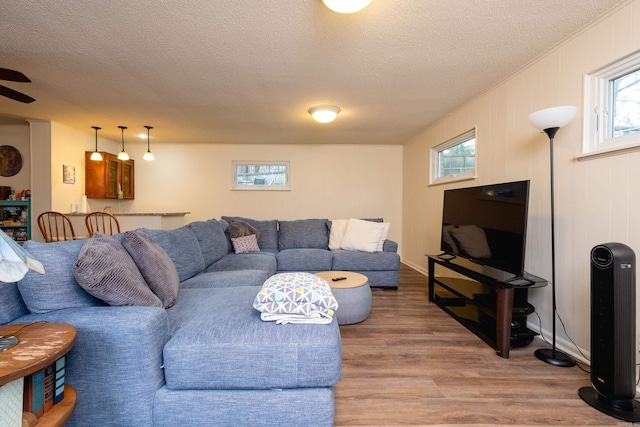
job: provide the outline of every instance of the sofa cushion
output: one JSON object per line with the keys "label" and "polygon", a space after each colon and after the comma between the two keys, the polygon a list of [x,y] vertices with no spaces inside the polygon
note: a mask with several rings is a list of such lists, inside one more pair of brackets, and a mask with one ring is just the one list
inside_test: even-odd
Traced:
{"label": "sofa cushion", "polygon": [[269,252],[261,251],[259,252],[255,252],[243,254],[229,254],[207,268],[204,272],[219,271],[254,270],[261,270],[266,272],[270,275],[275,274],[277,270],[277,264],[275,254]]}
{"label": "sofa cushion", "polygon": [[199,242],[205,266],[207,267],[220,259],[228,253],[228,239],[225,234],[221,223],[214,219],[204,221],[197,221],[186,225],[192,230]]}
{"label": "sofa cushion", "polygon": [[73,274],[80,285],[93,296],[106,302],[110,305],[147,306],[163,307],[162,302],[151,290],[145,281],[132,258],[123,246],[113,238],[100,233],[95,233],[82,248],[74,265]]}
{"label": "sofa cushion", "polygon": [[281,251],[276,255],[278,271],[306,271],[310,272],[331,270],[332,260],[332,252],[324,249],[303,248],[301,249],[289,249]]}
{"label": "sofa cushion", "polygon": [[104,306],[104,302],[93,297],[80,286],[73,275],[73,266],[82,248],[88,240],[76,240],[47,243],[37,242],[30,240],[24,243],[24,247],[31,255],[42,263],[45,269],[45,274],[41,275],[30,270],[22,280],[17,283],[26,307],[33,313],[45,313],[50,311],[76,307]]}
{"label": "sofa cushion", "polygon": [[339,380],[341,367],[341,345],[339,328],[336,321],[326,325],[278,325],[273,322],[260,321],[260,315],[251,305],[260,288],[252,287],[233,287],[213,289],[181,289],[175,306],[167,310],[171,327],[172,338],[164,347],[164,368],[167,388],[188,390],[201,389],[286,389],[304,387],[331,387]]}
{"label": "sofa cushion", "polygon": [[205,269],[204,260],[197,237],[188,226],[184,226],[173,230],[140,229],[160,244],[172,260],[177,270],[180,281],[183,281],[196,275]]}
{"label": "sofa cushion", "polygon": [[338,219],[330,221],[330,228],[329,243],[328,247],[330,250],[339,249],[341,248],[341,244],[348,224],[349,219]]}
{"label": "sofa cushion", "polygon": [[232,220],[240,220],[249,224],[261,233],[258,240],[258,244],[261,250],[268,249],[278,249],[278,220],[257,220],[243,217],[223,216],[221,218],[230,224]]}
{"label": "sofa cushion", "polygon": [[279,221],[278,247],[280,251],[288,249],[305,248],[327,249],[329,242],[329,236],[328,219],[302,219],[304,220]]}
{"label": "sofa cushion", "polygon": [[259,252],[260,250],[257,242],[257,238],[255,234],[248,235],[239,237],[231,238],[232,244],[234,248],[234,253],[239,254],[254,252]]}
{"label": "sofa cushion", "polygon": [[396,270],[400,269],[400,256],[394,252],[380,252],[370,253],[358,251],[339,250],[331,251],[333,255],[333,260],[332,267],[327,270],[362,271],[373,271]]}
{"label": "sofa cushion", "polygon": [[126,231],[121,239],[121,244],[125,248],[136,264],[148,286],[151,290],[162,302],[165,308],[171,307],[175,303],[177,296],[179,284],[179,279],[176,267],[164,249],[154,240],[148,235],[140,231]]}
{"label": "sofa cushion", "polygon": [[245,286],[261,286],[267,280],[270,275],[267,271],[261,270],[238,270],[234,271],[217,271],[205,272],[186,280],[180,284],[180,289],[205,288],[219,288]]}
{"label": "sofa cushion", "polygon": [[382,249],[384,241],[386,237],[385,232],[385,227],[387,235],[389,227],[387,224],[351,218],[348,223],[341,244],[341,249],[350,250],[355,250],[367,252],[374,252]]}
{"label": "sofa cushion", "polygon": [[24,303],[19,291],[17,283],[2,283],[0,286],[0,324],[6,324],[21,316],[28,314],[29,312]]}

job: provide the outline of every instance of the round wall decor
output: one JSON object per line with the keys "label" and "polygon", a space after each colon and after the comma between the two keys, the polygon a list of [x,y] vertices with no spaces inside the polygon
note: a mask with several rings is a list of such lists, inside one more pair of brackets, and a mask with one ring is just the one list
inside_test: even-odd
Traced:
{"label": "round wall decor", "polygon": [[4,145],[0,147],[0,176],[6,177],[10,177],[16,175],[21,169],[23,164],[21,154],[14,146]]}

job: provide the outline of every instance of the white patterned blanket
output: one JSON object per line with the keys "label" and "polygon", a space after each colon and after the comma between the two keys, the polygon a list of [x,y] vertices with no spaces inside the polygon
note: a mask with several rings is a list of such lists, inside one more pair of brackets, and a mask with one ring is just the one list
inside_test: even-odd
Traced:
{"label": "white patterned blanket", "polygon": [[330,285],[323,279],[310,273],[300,272],[275,274],[266,280],[254,301],[253,307],[260,312],[262,321],[274,321],[279,324],[295,323],[328,324],[332,322],[335,311],[338,307],[338,303],[332,293]]}

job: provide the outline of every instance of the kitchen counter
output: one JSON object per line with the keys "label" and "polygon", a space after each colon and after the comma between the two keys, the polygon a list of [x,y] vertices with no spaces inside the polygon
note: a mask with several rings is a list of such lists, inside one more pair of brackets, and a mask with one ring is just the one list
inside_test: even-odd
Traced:
{"label": "kitchen counter", "polygon": [[[155,229],[163,229],[168,230],[178,228],[185,225],[185,216],[191,212],[160,212],[156,213],[144,212],[109,212],[117,218],[119,223],[121,232],[142,228]],[[76,213],[65,214],[71,219],[76,235],[82,235],[87,234],[85,219],[87,213]]]}

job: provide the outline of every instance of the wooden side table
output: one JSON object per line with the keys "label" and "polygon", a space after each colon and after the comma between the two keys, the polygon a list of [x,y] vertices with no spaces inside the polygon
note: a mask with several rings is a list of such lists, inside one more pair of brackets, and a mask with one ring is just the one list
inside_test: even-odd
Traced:
{"label": "wooden side table", "polygon": [[[76,336],[76,329],[71,325],[47,322],[37,322],[32,324],[20,324],[0,326],[0,336],[15,335],[20,341],[16,346],[0,354],[0,386],[4,385],[44,369],[69,352],[74,344]],[[38,419],[37,426],[42,427],[53,427],[64,426],[71,416],[75,406],[76,394],[72,387],[65,385],[64,399]]]}

